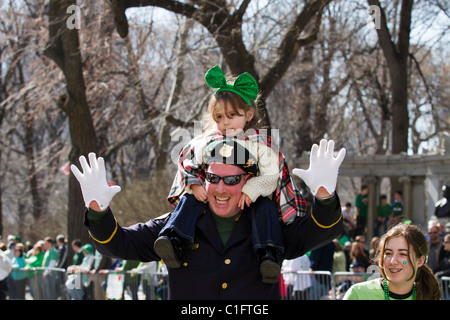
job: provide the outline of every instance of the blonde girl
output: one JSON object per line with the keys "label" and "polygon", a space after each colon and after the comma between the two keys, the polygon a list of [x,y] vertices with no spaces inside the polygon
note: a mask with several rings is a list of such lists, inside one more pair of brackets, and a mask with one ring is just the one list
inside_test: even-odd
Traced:
{"label": "blonde girl", "polygon": [[[227,79],[219,67],[215,66],[206,73],[205,80],[209,87],[217,89],[211,97],[208,106],[208,110],[203,120],[203,134],[193,139],[180,153],[177,172],[168,199],[170,203],[176,207],[165,227],[161,231],[160,236],[155,243],[155,250],[166,263],[168,267],[177,268],[181,265],[181,258],[184,249],[192,246],[195,229],[195,222],[199,214],[204,211],[204,202],[208,198],[203,184],[205,179],[210,183],[220,183],[220,177],[205,173],[206,165],[210,146],[220,146],[217,150],[220,156],[233,158],[234,150],[246,150],[250,156],[242,163],[236,163],[247,174],[251,176],[243,185],[238,207],[242,210],[254,203],[258,206],[257,213],[253,223],[253,246],[261,264],[262,281],[266,283],[276,283],[278,279],[284,248],[278,217],[288,224],[298,215],[304,215],[306,208],[306,201],[297,190],[290,176],[288,167],[283,155],[272,144],[270,137],[260,134],[258,127],[259,122],[257,109],[258,87],[256,80],[249,73],[244,73],[235,78]],[[237,176],[226,176],[227,180],[223,180],[225,184],[238,183]],[[270,205],[260,205],[266,201],[274,200],[277,205],[274,210],[268,210]],[[265,199],[256,202],[260,197]]]}

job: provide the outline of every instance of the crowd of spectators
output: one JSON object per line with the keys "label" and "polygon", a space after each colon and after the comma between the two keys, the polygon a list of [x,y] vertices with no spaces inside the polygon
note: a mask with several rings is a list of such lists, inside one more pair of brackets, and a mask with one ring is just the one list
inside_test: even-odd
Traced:
{"label": "crowd of spectators", "polygon": [[[144,263],[116,260],[96,252],[91,244],[84,244],[79,240],[74,240],[70,243],[74,256],[68,257],[68,243],[63,235],[59,235],[54,239],[47,237],[33,244],[23,241],[17,236],[9,235],[4,243],[0,240],[0,300],[9,299],[72,299],[76,300],[89,299],[124,299],[126,292],[131,299],[163,299],[167,297],[167,273],[162,264],[158,262]],[[380,238],[375,235],[368,244],[363,235],[354,232],[358,229],[351,206],[348,202],[343,209],[344,231],[340,237],[325,245],[297,259],[284,261],[283,274],[280,283],[280,291],[282,296],[295,299],[319,299],[329,293],[331,281],[322,276],[294,275],[298,271],[327,271],[331,273],[346,272],[367,273],[376,270],[376,251]],[[427,236],[429,248],[427,263],[434,273],[437,279],[450,276],[450,226],[444,226],[435,220],[428,224]],[[345,291],[353,283],[342,279],[336,283],[341,285],[337,290]],[[119,290],[108,291],[108,287],[113,288],[113,280],[118,283]],[[443,291],[443,299],[449,299],[448,288]],[[109,275],[118,273],[123,276],[109,279]],[[380,221],[379,226],[383,226],[385,221]],[[138,297],[138,293],[145,296]]]}
{"label": "crowd of spectators", "polygon": [[[18,236],[9,235],[4,243],[0,240],[0,300],[11,299],[45,299],[102,300],[107,298],[108,284],[108,274],[120,274],[119,279],[121,278],[119,294],[113,296],[117,299],[124,299],[126,294],[133,299],[137,299],[139,285],[143,283],[143,299],[163,299],[167,297],[166,280],[164,266],[157,262],[146,263],[118,260],[99,254],[90,243],[83,244],[80,240],[76,239],[70,242],[73,253],[72,257],[68,256],[69,250],[68,243],[63,235],[58,235],[54,241],[50,236],[33,244],[27,241],[23,242]],[[116,284],[111,280],[109,286],[111,287]]]}
{"label": "crowd of spectators", "polygon": [[[332,281],[327,275],[294,274],[298,271],[312,272],[317,271],[326,271],[332,274],[349,272],[360,273],[362,276],[355,276],[335,278],[336,290],[336,296],[342,296],[353,283],[366,280],[371,276],[381,276],[377,263],[377,248],[380,240],[379,233],[367,242],[365,236],[361,234],[363,229],[359,230],[357,221],[355,217],[356,210],[352,210],[352,205],[348,203],[342,208],[344,223],[344,232],[336,239],[320,248],[316,249],[297,259],[284,261],[283,268],[283,282],[281,286],[282,295],[288,299],[322,299],[329,295]],[[437,221],[430,221],[426,235],[428,240],[429,252],[427,263],[434,273],[437,279],[450,276],[450,224],[445,226]],[[384,233],[393,223],[385,223],[392,213],[391,205],[388,210],[389,214],[384,214],[386,220],[380,219],[378,226],[385,226]],[[444,288],[443,293],[443,299],[449,299],[450,288]],[[382,206],[386,205],[385,197],[382,197]]]}

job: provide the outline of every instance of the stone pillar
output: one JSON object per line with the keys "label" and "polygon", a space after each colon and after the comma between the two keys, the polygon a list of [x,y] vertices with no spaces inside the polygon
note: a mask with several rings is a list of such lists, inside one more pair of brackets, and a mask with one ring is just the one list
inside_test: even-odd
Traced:
{"label": "stone pillar", "polygon": [[404,219],[408,219],[411,220],[412,218],[412,178],[408,176],[403,176],[399,178],[399,180],[403,185],[403,213]]}
{"label": "stone pillar", "polygon": [[418,226],[422,230],[426,230],[427,216],[427,206],[426,195],[425,180],[425,176],[416,176],[412,179],[411,204],[411,219],[414,225]]}
{"label": "stone pillar", "polygon": [[441,195],[441,185],[442,185],[440,180],[439,177],[430,175],[428,176],[427,176],[425,181],[426,185],[426,201],[427,209],[426,214],[425,221],[427,221],[434,215],[436,202],[440,199]]}
{"label": "stone pillar", "polygon": [[366,243],[369,243],[373,236],[374,227],[374,223],[376,216],[377,205],[378,183],[378,177],[372,176],[364,178],[367,184],[369,189],[368,194],[368,205],[367,220]]}

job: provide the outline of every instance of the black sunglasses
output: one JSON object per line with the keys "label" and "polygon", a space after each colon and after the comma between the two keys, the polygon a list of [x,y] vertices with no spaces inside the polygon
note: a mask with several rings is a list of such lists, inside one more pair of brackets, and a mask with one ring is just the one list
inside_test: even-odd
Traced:
{"label": "black sunglasses", "polygon": [[206,173],[206,180],[211,183],[214,184],[220,183],[218,182],[221,180],[223,180],[224,184],[229,185],[235,185],[241,182],[242,175],[243,176],[247,174],[233,175],[221,177],[217,175],[207,172]]}

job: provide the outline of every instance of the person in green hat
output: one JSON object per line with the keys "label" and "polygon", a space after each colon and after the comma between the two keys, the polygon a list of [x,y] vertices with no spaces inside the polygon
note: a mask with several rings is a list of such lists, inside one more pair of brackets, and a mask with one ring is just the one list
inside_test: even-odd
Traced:
{"label": "person in green hat", "polygon": [[90,271],[93,265],[94,260],[95,258],[93,254],[93,246],[90,244],[86,244],[82,246],[82,252],[84,256],[84,257],[80,266],[79,269],[80,272],[86,273]]}
{"label": "person in green hat", "polygon": [[84,287],[87,287],[89,285],[89,281],[88,272],[92,269],[94,262],[95,258],[93,252],[93,246],[90,244],[86,244],[81,247],[81,251],[84,257],[80,265],[73,265],[68,267],[67,271],[69,274],[66,284],[69,296],[73,300],[82,300],[84,296]]}

